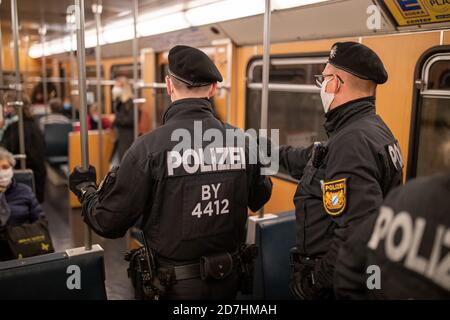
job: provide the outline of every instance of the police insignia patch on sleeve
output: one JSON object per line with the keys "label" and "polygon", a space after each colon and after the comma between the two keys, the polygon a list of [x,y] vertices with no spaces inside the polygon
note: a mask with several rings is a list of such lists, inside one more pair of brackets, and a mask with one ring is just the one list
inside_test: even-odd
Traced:
{"label": "police insignia patch on sleeve", "polygon": [[347,178],[336,180],[323,183],[323,201],[324,207],[327,213],[332,216],[337,216],[342,214],[346,208],[347,196],[346,192],[347,186],[346,184]]}

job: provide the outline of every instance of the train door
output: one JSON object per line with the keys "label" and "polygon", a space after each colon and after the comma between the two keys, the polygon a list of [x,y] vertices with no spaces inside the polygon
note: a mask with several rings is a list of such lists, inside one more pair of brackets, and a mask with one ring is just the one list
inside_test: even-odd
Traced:
{"label": "train door", "polygon": [[422,67],[419,70],[421,79],[416,82],[419,87],[416,97],[415,112],[413,112],[410,152],[410,159],[408,173],[408,178],[411,178],[430,175],[443,170],[445,165],[444,155],[444,151],[443,147],[445,143],[450,141],[450,49],[448,46],[445,50],[441,50],[427,55],[419,62]]}
{"label": "train door", "polygon": [[[280,144],[287,144],[296,147],[306,147],[316,141],[326,140],[326,135],[323,125],[323,109],[320,96],[320,90],[315,84],[314,75],[322,73],[328,57],[272,57],[270,63],[268,121],[268,129],[279,129]],[[262,84],[262,59],[257,58],[250,61],[247,69],[246,128],[260,128]],[[278,176],[292,180],[281,167]]]}

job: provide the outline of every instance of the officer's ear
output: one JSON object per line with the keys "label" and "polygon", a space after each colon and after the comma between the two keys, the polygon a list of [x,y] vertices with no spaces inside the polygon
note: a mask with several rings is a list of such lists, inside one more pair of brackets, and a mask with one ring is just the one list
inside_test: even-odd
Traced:
{"label": "officer's ear", "polygon": [[327,85],[327,90],[325,90],[329,93],[332,93],[337,94],[339,91],[341,87],[341,82],[337,75],[335,73],[332,78]]}
{"label": "officer's ear", "polygon": [[173,85],[171,81],[169,76],[168,75],[165,77],[166,87],[167,93],[170,98],[172,95],[173,89]]}
{"label": "officer's ear", "polygon": [[214,82],[210,87],[208,94],[208,98],[210,98],[214,96],[215,96],[215,95],[217,91],[218,86],[217,82]]}

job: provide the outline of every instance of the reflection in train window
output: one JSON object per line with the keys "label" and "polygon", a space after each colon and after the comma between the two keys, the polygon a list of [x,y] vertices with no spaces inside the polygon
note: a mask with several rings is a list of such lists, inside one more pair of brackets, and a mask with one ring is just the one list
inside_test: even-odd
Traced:
{"label": "reflection in train window", "polygon": [[[327,58],[321,57],[313,58],[277,58],[271,59],[269,88],[268,124],[268,129],[279,129],[280,144],[287,144],[296,147],[305,147],[316,141],[326,140],[326,134],[323,126],[324,120],[323,109],[320,96],[320,90],[314,84],[314,75],[322,72],[325,66]],[[262,60],[254,60],[249,64],[248,73],[246,116],[246,128],[260,128],[262,83]],[[285,172],[280,168],[281,174]]]}
{"label": "reflection in train window", "polygon": [[441,171],[444,167],[444,161],[443,146],[445,142],[450,140],[450,100],[447,99],[426,97],[422,99],[422,110],[421,114],[417,164],[417,176],[421,176],[433,174]]}
{"label": "reflection in train window", "polygon": [[450,55],[439,55],[428,60],[424,67],[424,72],[423,76],[427,83],[426,89],[421,92],[418,119],[419,127],[417,139],[417,147],[416,176],[424,176],[433,174],[443,170],[445,165],[444,160],[443,147],[445,143],[450,141]]}
{"label": "reflection in train window", "polygon": [[430,68],[429,74],[428,85],[428,89],[435,90],[450,90],[450,59],[448,60],[440,60],[432,64]]}

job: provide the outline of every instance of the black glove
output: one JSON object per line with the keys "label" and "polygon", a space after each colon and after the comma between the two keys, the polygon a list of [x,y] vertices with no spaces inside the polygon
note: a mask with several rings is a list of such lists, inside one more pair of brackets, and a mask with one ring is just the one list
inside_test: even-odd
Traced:
{"label": "black glove", "polygon": [[73,171],[69,177],[69,187],[72,192],[80,199],[81,199],[87,187],[91,187],[96,188],[96,168],[90,165],[87,171],[79,167],[75,167]]}
{"label": "black glove", "polygon": [[292,292],[298,299],[303,300],[313,300],[315,295],[315,292],[314,287],[310,282],[307,276],[299,272],[295,272],[292,276],[290,286],[290,288]]}
{"label": "black glove", "polygon": [[314,260],[303,258],[301,260],[299,250],[295,247],[290,250],[292,274],[291,275],[290,288],[295,297],[302,300],[311,300],[315,298],[316,282],[314,278],[314,268],[315,264]]}
{"label": "black glove", "polygon": [[321,285],[317,283],[314,277],[313,269],[307,267],[300,272],[298,271],[294,272],[291,277],[290,288],[295,297],[301,300],[327,300],[334,299],[333,292],[331,288],[326,288]]}

